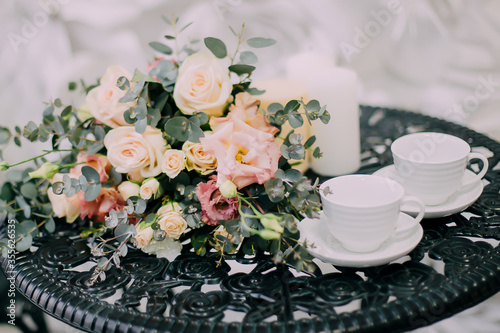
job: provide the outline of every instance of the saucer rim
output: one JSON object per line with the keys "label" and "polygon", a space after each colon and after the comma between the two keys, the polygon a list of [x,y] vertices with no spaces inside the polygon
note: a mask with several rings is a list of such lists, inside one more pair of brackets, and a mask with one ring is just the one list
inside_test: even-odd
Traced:
{"label": "saucer rim", "polygon": [[[484,189],[484,185],[481,179],[478,180],[467,186],[472,188],[468,191],[463,191],[466,187],[462,186],[456,193],[464,193],[469,192],[474,194],[469,197],[458,205],[453,203],[455,201],[450,201],[452,197],[442,204],[433,206],[425,205],[424,219],[428,219],[445,217],[457,213],[461,212],[472,205],[481,195]],[[395,165],[392,164],[379,169],[371,174],[385,177],[397,181],[386,174],[390,172],[395,172]],[[402,212],[412,215],[418,214],[417,210],[404,209],[404,206],[401,207]],[[475,174],[475,173],[467,169],[466,168],[465,173]]]}
{"label": "saucer rim", "polygon": [[[396,243],[406,245],[404,248],[399,248],[392,249],[395,245],[394,241],[395,237],[391,237],[390,244],[385,243],[378,249],[374,251],[363,253],[353,252],[341,247],[343,253],[341,253],[337,256],[325,255],[331,251],[335,251],[335,249],[328,245],[324,239],[320,238],[319,243],[317,236],[312,240],[307,237],[312,234],[304,230],[305,226],[301,223],[314,223],[314,219],[319,223],[324,224],[325,215],[321,210],[319,219],[306,218],[299,223],[298,227],[301,234],[299,241],[307,241],[316,246],[315,250],[308,248],[307,250],[310,255],[326,263],[342,267],[362,268],[367,267],[373,267],[386,264],[403,257],[409,253],[419,244],[423,237],[424,231],[420,223],[414,224],[415,232],[410,233],[410,236],[403,239],[398,239]],[[411,215],[400,211],[398,222],[401,218],[408,219],[414,219]],[[376,255],[380,250],[389,252],[384,256]],[[348,254],[349,258],[342,258],[342,254],[345,256],[346,251]]]}

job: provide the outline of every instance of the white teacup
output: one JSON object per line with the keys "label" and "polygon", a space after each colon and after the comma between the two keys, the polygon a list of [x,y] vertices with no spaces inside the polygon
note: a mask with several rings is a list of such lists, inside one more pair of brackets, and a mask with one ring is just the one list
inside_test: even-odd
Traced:
{"label": "white teacup", "polygon": [[[467,186],[484,177],[488,169],[488,160],[484,155],[477,153],[472,153],[469,144],[460,138],[447,134],[428,132],[421,132],[403,136],[393,142],[391,148],[398,177],[407,194],[417,196],[428,206],[434,206],[444,203],[456,192],[463,187]],[[479,159],[483,161],[483,167],[479,172],[476,178],[466,183],[464,177],[467,164],[472,159]]]}
{"label": "white teacup", "polygon": [[[424,216],[424,203],[416,197],[405,196],[403,187],[394,180],[380,176],[368,175],[347,175],[330,179],[323,183],[320,188],[321,198],[327,226],[332,235],[340,242],[345,249],[354,252],[371,252],[376,250],[394,234],[400,213],[400,206],[404,203],[412,201],[420,207],[420,212],[414,219],[415,223],[419,223]],[[327,187],[331,190],[326,195],[323,190]]]}

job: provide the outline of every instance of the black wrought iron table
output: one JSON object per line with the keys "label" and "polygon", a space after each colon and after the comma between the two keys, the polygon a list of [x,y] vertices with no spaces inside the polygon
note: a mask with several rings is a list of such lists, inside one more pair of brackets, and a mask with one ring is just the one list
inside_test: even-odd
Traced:
{"label": "black wrought iron table", "polygon": [[[214,259],[185,253],[171,263],[132,250],[122,263],[122,269],[109,271],[106,280],[89,287],[86,283],[91,273],[82,267],[96,262],[84,240],[77,239],[77,230],[61,228],[54,235],[36,240],[37,251],[18,254],[14,271],[17,290],[48,314],[79,329],[91,332],[227,332],[366,332],[370,331],[393,332],[411,330],[444,319],[481,302],[500,291],[500,171],[495,169],[500,159],[500,144],[467,128],[438,119],[409,112],[369,107],[362,107],[361,119],[363,162],[359,173],[370,173],[393,162],[389,147],[394,139],[409,132],[430,131],[451,133],[464,139],[473,147],[489,152],[490,169],[485,178],[487,183],[480,198],[464,212],[441,218],[423,220],[424,237],[418,246],[406,257],[390,264],[360,269],[322,265],[314,275],[299,274],[289,267],[274,265],[263,253],[253,258],[234,256],[218,267]],[[3,270],[7,269],[7,259],[1,258]]]}

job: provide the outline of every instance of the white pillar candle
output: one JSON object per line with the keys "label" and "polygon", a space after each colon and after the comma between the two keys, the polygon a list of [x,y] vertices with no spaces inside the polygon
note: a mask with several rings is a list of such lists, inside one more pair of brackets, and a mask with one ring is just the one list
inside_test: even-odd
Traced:
{"label": "white pillar candle", "polygon": [[311,73],[308,82],[309,98],[318,100],[321,105],[325,105],[331,116],[330,122],[324,125],[319,119],[312,123],[311,133],[317,137],[316,143],[324,155],[320,159],[312,158],[311,165],[314,172],[326,176],[334,176],[352,173],[358,170],[360,166],[360,141],[359,118],[359,108],[357,98],[357,76],[355,72],[344,68],[334,67],[329,67]]}

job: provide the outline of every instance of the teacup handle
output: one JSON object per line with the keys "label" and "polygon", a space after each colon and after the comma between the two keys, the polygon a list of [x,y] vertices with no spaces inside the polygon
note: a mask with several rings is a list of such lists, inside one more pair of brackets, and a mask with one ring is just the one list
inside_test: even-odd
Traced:
{"label": "teacup handle", "polygon": [[415,224],[420,222],[423,218],[425,213],[425,205],[422,200],[414,196],[404,196],[401,201],[401,206],[402,206],[407,203],[412,202],[416,203],[419,207],[419,211],[416,217],[412,217],[413,221],[414,219]]}
{"label": "teacup handle", "polygon": [[488,159],[482,154],[474,152],[473,152],[469,154],[468,161],[469,162],[473,159],[480,159],[483,163],[483,168],[476,175],[476,177],[472,177],[467,179],[464,178],[462,182],[462,186],[467,187],[475,183],[479,180],[483,178],[488,170],[489,164]]}

